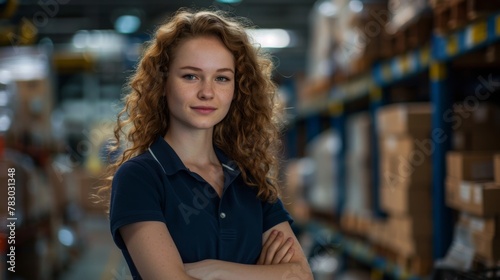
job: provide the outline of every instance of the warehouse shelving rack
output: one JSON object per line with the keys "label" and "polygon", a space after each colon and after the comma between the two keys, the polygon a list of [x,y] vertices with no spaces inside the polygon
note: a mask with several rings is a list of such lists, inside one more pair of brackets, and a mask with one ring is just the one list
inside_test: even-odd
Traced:
{"label": "warehouse shelving rack", "polygon": [[[451,147],[451,123],[444,122],[443,117],[446,111],[452,108],[453,94],[451,90],[450,63],[465,55],[500,41],[500,13],[495,13],[485,19],[474,22],[450,34],[442,35],[434,33],[428,45],[381,62],[375,63],[369,72],[345,83],[338,85],[331,89],[326,100],[313,108],[307,108],[307,114],[299,115],[297,119],[305,119],[307,135],[306,139],[311,139],[320,132],[318,115],[325,110],[330,113],[332,126],[340,134],[343,147],[348,144],[345,138],[345,126],[346,118],[345,105],[355,100],[368,97],[370,101],[368,109],[374,123],[371,133],[372,163],[372,173],[373,213],[377,216],[383,215],[378,202],[379,184],[379,165],[378,140],[376,134],[376,122],[375,114],[378,109],[388,103],[388,87],[396,85],[417,75],[428,74],[429,84],[429,97],[433,107],[431,140],[434,144],[434,150],[432,154],[433,167],[432,173],[433,257],[434,261],[444,256],[451,242],[453,225],[451,211],[445,204],[445,154]],[[359,244],[355,246],[348,239],[344,239],[346,243],[354,246],[347,246],[346,254],[363,262],[368,262],[376,269],[387,262],[365,248],[358,250],[352,248],[361,248]],[[337,201],[337,209],[332,209],[336,216],[340,217],[345,196],[345,164],[338,164],[337,174],[341,174],[337,179],[338,194]],[[414,276],[396,273],[386,273],[397,278],[418,279]],[[339,163],[345,163],[345,151],[338,154],[337,159]],[[292,128],[293,133],[297,133],[296,128]],[[441,137],[447,135],[444,141]],[[288,144],[295,145],[295,141]],[[288,148],[293,151],[293,146]],[[381,270],[387,272],[387,268]]]}

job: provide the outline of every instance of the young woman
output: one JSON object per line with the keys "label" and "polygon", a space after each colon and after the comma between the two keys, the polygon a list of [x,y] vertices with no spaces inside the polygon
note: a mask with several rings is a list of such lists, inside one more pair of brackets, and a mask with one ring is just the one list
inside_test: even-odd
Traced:
{"label": "young woman", "polygon": [[101,193],[111,190],[110,209],[110,224],[114,241],[121,250],[135,279],[313,279],[306,259],[290,227],[292,220],[278,197],[278,185],[276,179],[278,132],[274,95],[275,87],[271,79],[272,62],[251,44],[241,23],[219,12],[197,12],[179,11],[169,21],[158,28],[154,38],[149,44],[130,83],[130,92],[124,99],[124,108],[119,115],[115,131],[116,147],[127,145],[120,160],[110,167],[112,175],[109,185],[101,189]]}

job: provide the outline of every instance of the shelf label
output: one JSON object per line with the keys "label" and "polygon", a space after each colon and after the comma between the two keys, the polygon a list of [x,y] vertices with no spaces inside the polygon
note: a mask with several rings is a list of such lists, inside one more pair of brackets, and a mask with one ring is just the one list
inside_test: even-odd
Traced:
{"label": "shelf label", "polygon": [[409,53],[402,56],[398,59],[400,72],[403,74],[406,74],[411,72],[415,70],[416,66],[416,62],[413,53]]}
{"label": "shelf label", "polygon": [[382,73],[382,77],[385,82],[390,81],[392,75],[391,74],[391,67],[390,63],[384,63],[382,67],[381,66]]}
{"label": "shelf label", "polygon": [[500,16],[497,16],[495,20],[495,32],[496,36],[500,36]]}
{"label": "shelf label", "polygon": [[371,87],[369,92],[370,96],[370,100],[373,101],[377,101],[381,100],[382,96],[382,89],[379,87]]}
{"label": "shelf label", "polygon": [[332,102],[328,107],[328,108],[330,115],[337,116],[342,114],[344,110],[344,108],[343,103],[339,102]]}
{"label": "shelf label", "polygon": [[432,81],[440,81],[446,78],[447,76],[447,72],[445,64],[439,63],[434,63],[430,65],[430,77]]}
{"label": "shelf label", "polygon": [[449,37],[448,38],[446,46],[446,51],[447,55],[452,56],[458,53],[459,47],[458,37],[457,35],[453,35]]}
{"label": "shelf label", "polygon": [[485,42],[488,36],[487,24],[486,20],[478,23],[474,24],[467,29],[466,38],[466,43],[468,47],[472,47],[484,42]]}
{"label": "shelf label", "polygon": [[429,64],[430,60],[430,49],[429,47],[425,47],[421,49],[420,56],[420,64],[423,66],[425,66]]}
{"label": "shelf label", "polygon": [[394,77],[401,77],[403,73],[403,61],[402,63],[403,57],[401,56],[399,56],[394,59],[393,58],[392,64]]}
{"label": "shelf label", "polygon": [[418,63],[417,62],[417,57],[415,52],[412,52],[408,54],[409,66],[410,71],[416,71]]}
{"label": "shelf label", "polygon": [[409,56],[405,55],[398,59],[399,63],[399,68],[401,73],[404,74],[409,72],[410,66],[410,61]]}

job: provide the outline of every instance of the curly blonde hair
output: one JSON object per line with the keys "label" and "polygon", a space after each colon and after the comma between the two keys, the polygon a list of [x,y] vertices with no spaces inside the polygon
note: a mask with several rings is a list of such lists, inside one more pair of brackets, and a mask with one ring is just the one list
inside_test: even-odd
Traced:
{"label": "curly blonde hair", "polygon": [[[124,107],[118,115],[114,133],[115,141],[113,149],[115,150],[122,145],[121,135],[125,135],[127,146],[119,159],[108,167],[109,174],[105,185],[100,188],[98,196],[109,198],[112,176],[125,161],[144,152],[160,136],[164,136],[169,128],[169,111],[164,93],[170,63],[180,42],[189,38],[209,35],[218,37],[235,58],[235,90],[234,99],[226,117],[214,127],[214,144],[235,161],[241,170],[244,181],[250,186],[256,188],[260,199],[272,202],[279,196],[278,179],[278,153],[281,143],[279,137],[280,125],[275,98],[276,88],[271,76],[274,66],[268,54],[263,53],[251,43],[245,29],[248,25],[219,11],[206,11],[192,12],[185,10],[180,10],[167,22],[159,26],[153,39],[149,41],[134,75],[129,80],[130,91],[123,99]],[[109,204],[110,199],[103,199]]]}

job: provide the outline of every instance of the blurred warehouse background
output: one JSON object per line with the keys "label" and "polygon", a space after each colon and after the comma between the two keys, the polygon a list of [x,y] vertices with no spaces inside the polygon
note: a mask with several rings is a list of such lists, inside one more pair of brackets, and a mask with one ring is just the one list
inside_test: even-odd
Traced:
{"label": "blurred warehouse background", "polygon": [[[274,75],[286,110],[286,124],[283,134],[283,200],[295,220],[294,229],[304,249],[317,279],[500,279],[500,0],[268,0],[183,1],[129,0],[118,1],[80,0],[0,0],[0,220],[0,279],[131,279],[121,254],[111,240],[106,213],[89,199],[106,164],[105,154],[126,79],[134,69],[143,46],[159,23],[180,7],[211,7],[249,18],[257,27],[248,31],[258,44],[272,52],[277,67]],[[9,240],[13,233],[10,222],[15,219],[15,273],[8,270],[12,256]],[[15,212],[8,208],[10,186],[15,183]]]}

